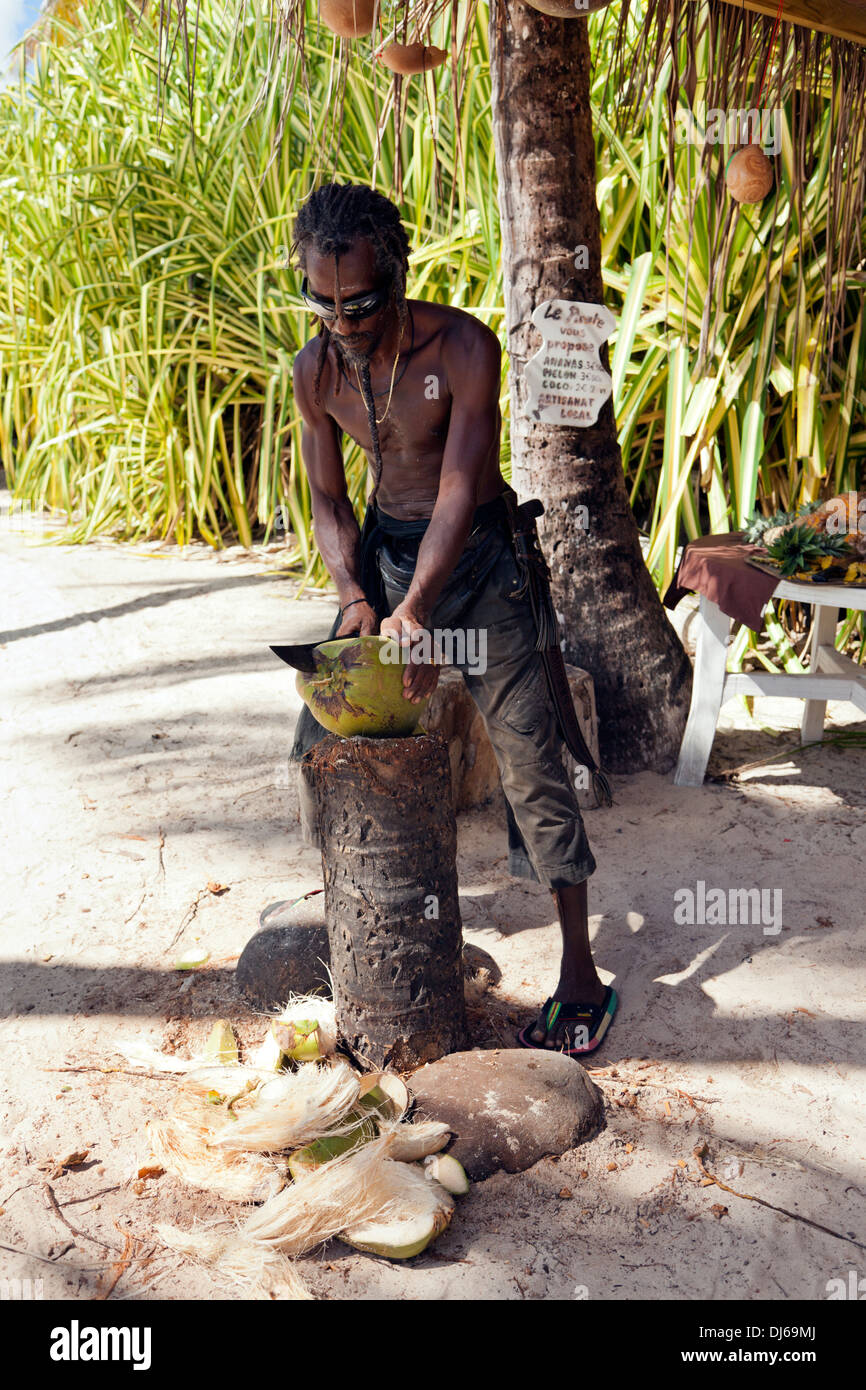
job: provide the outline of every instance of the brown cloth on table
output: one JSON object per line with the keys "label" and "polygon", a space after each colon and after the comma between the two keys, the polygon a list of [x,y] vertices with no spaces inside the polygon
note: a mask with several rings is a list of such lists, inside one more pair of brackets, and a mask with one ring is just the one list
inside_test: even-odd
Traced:
{"label": "brown cloth on table", "polygon": [[696,591],[716,603],[723,613],[757,631],[763,627],[763,611],[781,579],[747,563],[747,556],[762,554],[761,547],[744,541],[742,532],[701,537],[688,543],[684,548],[676,572],[663,600],[665,606],[673,608],[686,593]]}

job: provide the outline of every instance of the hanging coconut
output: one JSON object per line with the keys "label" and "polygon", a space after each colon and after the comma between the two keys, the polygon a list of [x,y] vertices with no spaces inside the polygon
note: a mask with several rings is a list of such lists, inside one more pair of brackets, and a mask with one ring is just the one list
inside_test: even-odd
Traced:
{"label": "hanging coconut", "polygon": [[537,11],[550,16],[561,18],[585,18],[589,13],[598,11],[608,6],[612,0],[525,0],[526,4]]}
{"label": "hanging coconut", "polygon": [[728,191],[735,200],[741,203],[760,203],[774,187],[775,177],[772,162],[757,145],[750,144],[737,150],[729,160],[726,172],[726,180]]}
{"label": "hanging coconut", "polygon": [[325,25],[338,35],[345,38],[351,38],[370,34],[373,28],[375,11],[375,0],[320,0],[320,16]]}
{"label": "hanging coconut", "polygon": [[446,50],[418,42],[409,44],[392,42],[378,56],[381,62],[393,72],[403,75],[410,75],[424,72],[442,64],[448,55]]}

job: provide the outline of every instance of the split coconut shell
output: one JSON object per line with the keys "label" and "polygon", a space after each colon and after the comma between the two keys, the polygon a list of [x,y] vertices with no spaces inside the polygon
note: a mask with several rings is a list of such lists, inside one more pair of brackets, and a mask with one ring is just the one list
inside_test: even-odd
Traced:
{"label": "split coconut shell", "polygon": [[351,38],[370,34],[373,28],[375,12],[375,0],[320,0],[319,11],[322,20],[328,28],[341,37]]}
{"label": "split coconut shell", "polygon": [[403,75],[411,75],[424,72],[442,64],[448,55],[446,50],[418,42],[407,44],[392,42],[378,55],[381,62],[393,72]]}
{"label": "split coconut shell", "polygon": [[775,176],[772,162],[757,145],[747,145],[736,151],[729,161],[726,173],[726,182],[729,193],[739,203],[760,203],[768,194],[774,186]]}

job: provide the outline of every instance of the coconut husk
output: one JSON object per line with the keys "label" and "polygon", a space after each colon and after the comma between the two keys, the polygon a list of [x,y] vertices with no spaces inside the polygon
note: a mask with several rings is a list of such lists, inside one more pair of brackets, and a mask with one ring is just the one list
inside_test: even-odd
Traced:
{"label": "coconut husk", "polygon": [[165,1245],[181,1254],[207,1265],[218,1265],[220,1275],[230,1283],[244,1287],[251,1298],[297,1300],[312,1300],[313,1296],[307,1288],[293,1261],[274,1248],[241,1240],[235,1231],[185,1231],[167,1224],[159,1224],[156,1228],[157,1236]]}
{"label": "coconut husk", "polygon": [[318,1049],[321,1056],[333,1056],[336,1050],[337,1032],[334,1001],[320,995],[291,995],[283,1009],[271,1020],[272,1033],[276,1025],[292,1023],[299,1020],[315,1020],[318,1026]]}
{"label": "coconut husk", "polygon": [[285,1160],[272,1159],[256,1154],[227,1155],[208,1146],[195,1126],[187,1126],[182,1116],[174,1115],[165,1120],[154,1120],[147,1123],[146,1130],[153,1154],[163,1167],[191,1186],[212,1192],[229,1202],[264,1202],[280,1191],[286,1182],[287,1168]]}
{"label": "coconut husk", "polygon": [[451,1136],[451,1131],[447,1124],[431,1120],[420,1120],[413,1123],[396,1123],[387,1121],[380,1121],[379,1127],[380,1133],[385,1140],[385,1153],[388,1158],[401,1162],[414,1162],[436,1153],[445,1147]]}
{"label": "coconut husk", "polygon": [[453,1210],[453,1200],[439,1185],[428,1180],[419,1167],[386,1158],[387,1138],[381,1137],[313,1169],[267,1202],[248,1219],[241,1231],[243,1239],[271,1245],[291,1255],[299,1255],[345,1230],[367,1222],[401,1220],[414,1202],[419,1211],[428,1211],[431,1200],[431,1189],[439,1207],[446,1212]]}
{"label": "coconut husk", "polygon": [[272,1152],[299,1147],[327,1133],[340,1133],[340,1123],[357,1101],[360,1087],[359,1078],[346,1063],[340,1061],[329,1065],[307,1064],[296,1071],[276,1075],[249,1096],[243,1096],[231,1109],[236,1118],[214,1135],[211,1142],[224,1153],[257,1152]]}
{"label": "coconut husk", "polygon": [[412,75],[425,72],[444,63],[448,55],[445,49],[419,43],[409,44],[392,43],[386,46],[378,56],[381,62],[393,72],[404,75]]}

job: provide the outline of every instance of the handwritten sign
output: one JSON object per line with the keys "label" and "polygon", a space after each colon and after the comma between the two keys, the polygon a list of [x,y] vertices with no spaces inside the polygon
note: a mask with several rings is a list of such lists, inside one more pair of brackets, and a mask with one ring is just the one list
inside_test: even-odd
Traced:
{"label": "handwritten sign", "polygon": [[534,420],[555,425],[586,427],[596,423],[601,408],[612,392],[612,378],[600,363],[598,348],[610,335],[616,325],[615,317],[604,305],[553,299],[537,306],[532,315],[532,321],[542,334],[542,346],[526,365],[527,412]]}

